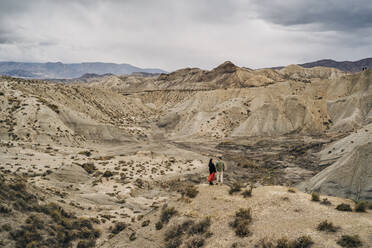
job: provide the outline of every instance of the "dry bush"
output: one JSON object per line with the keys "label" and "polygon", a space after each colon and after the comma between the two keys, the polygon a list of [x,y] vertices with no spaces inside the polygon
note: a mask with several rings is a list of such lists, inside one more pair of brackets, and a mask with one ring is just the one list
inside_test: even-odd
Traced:
{"label": "dry bush", "polygon": [[156,230],[161,230],[163,227],[163,223],[160,221],[159,221],[155,223],[155,226]]}
{"label": "dry bush", "polygon": [[351,206],[348,204],[342,203],[338,205],[337,205],[336,209],[340,211],[346,211],[351,212],[352,210]]}
{"label": "dry bush", "polygon": [[332,203],[327,199],[329,198],[325,198],[321,200],[323,201],[320,202],[320,204],[325,205],[332,205]]}
{"label": "dry bush", "polygon": [[253,196],[252,195],[253,187],[254,186],[250,185],[249,189],[244,190],[242,193],[243,197],[246,198]]}
{"label": "dry bush", "polygon": [[237,236],[244,237],[248,236],[250,233],[249,228],[248,228],[252,220],[251,209],[252,208],[244,209],[241,208],[236,212],[234,221],[231,223],[230,224],[233,228],[234,229]]}
{"label": "dry bush", "polygon": [[230,186],[229,194],[232,194],[236,192],[240,192],[242,187],[242,185],[240,183],[236,182],[235,182]]}
{"label": "dry bush", "polygon": [[182,244],[182,240],[179,238],[174,239],[170,240],[166,243],[165,248],[177,248],[181,246]]}
{"label": "dry bush", "polygon": [[194,237],[189,241],[186,243],[187,248],[199,248],[203,246],[205,242],[205,239],[203,237],[197,236],[195,237]]}
{"label": "dry bush", "polygon": [[364,201],[361,201],[357,202],[354,208],[355,211],[358,212],[366,212],[366,210],[368,206],[368,202]]}
{"label": "dry bush", "polygon": [[338,228],[340,227],[334,226],[332,222],[328,222],[326,219],[325,221],[323,221],[317,226],[317,230],[321,231],[330,232],[336,232],[340,229]]}
{"label": "dry bush", "polygon": [[113,173],[111,171],[107,170],[106,170],[103,175],[103,177],[107,177],[106,178],[114,176],[113,175]]}
{"label": "dry bush", "polygon": [[94,163],[88,162],[89,163],[85,163],[80,166],[89,174],[91,174],[95,172],[96,171],[96,167],[95,167]]}
{"label": "dry bush", "polygon": [[191,235],[199,234],[203,234],[207,232],[211,224],[211,220],[210,217],[206,217],[199,222],[192,225],[191,226],[188,233]]}
{"label": "dry bush", "polygon": [[311,200],[314,201],[320,201],[320,197],[319,193],[315,192],[312,192],[311,195]]}
{"label": "dry bush", "polygon": [[189,185],[191,186],[187,186],[184,191],[184,195],[185,195],[190,198],[195,198],[199,192],[195,186],[193,185]]}
{"label": "dry bush", "polygon": [[117,234],[119,233],[127,227],[127,224],[123,222],[117,222],[114,227],[113,227],[111,231],[113,234]]}
{"label": "dry bush", "polygon": [[160,219],[162,223],[168,223],[171,218],[178,213],[175,209],[174,207],[165,207],[167,208],[163,208],[161,214]]}
{"label": "dry bush", "polygon": [[357,247],[361,247],[362,245],[362,241],[361,241],[359,236],[357,235],[352,235],[354,236],[348,235],[342,235],[342,236],[337,242],[341,247],[352,248]]}
{"label": "dry bush", "polygon": [[296,193],[296,189],[294,188],[288,188],[288,192],[292,193]]}

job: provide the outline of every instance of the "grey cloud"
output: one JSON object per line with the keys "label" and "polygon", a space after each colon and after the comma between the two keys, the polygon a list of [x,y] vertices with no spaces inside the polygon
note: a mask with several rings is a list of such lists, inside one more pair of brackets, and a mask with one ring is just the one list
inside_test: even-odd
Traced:
{"label": "grey cloud", "polygon": [[285,1],[281,0],[253,0],[252,2],[256,9],[256,13],[258,17],[270,22],[280,25],[287,26],[291,26],[312,24],[311,29],[320,30],[334,30],[346,32],[352,32],[356,30],[372,26],[372,2],[369,0],[325,0],[319,1],[297,0],[289,0]]}

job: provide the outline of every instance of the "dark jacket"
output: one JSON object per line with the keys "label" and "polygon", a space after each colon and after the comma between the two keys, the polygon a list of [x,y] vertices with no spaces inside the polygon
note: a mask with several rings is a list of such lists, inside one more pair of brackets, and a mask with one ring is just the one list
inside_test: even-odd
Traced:
{"label": "dark jacket", "polygon": [[210,174],[214,172],[216,172],[216,170],[215,166],[212,161],[210,161],[208,167],[209,165],[209,170]]}

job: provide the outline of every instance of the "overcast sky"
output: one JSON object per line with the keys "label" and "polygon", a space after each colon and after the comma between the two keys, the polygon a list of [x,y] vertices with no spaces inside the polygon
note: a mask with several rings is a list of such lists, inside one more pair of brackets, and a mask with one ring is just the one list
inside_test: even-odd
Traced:
{"label": "overcast sky", "polygon": [[256,68],[307,62],[325,58],[340,60],[356,60],[372,56],[372,0],[177,0],[36,0],[0,0],[0,61],[53,62],[60,61],[66,63],[99,61],[103,62],[126,63],[141,67],[156,67],[170,71],[185,67],[197,67],[209,69],[229,60],[240,66]]}

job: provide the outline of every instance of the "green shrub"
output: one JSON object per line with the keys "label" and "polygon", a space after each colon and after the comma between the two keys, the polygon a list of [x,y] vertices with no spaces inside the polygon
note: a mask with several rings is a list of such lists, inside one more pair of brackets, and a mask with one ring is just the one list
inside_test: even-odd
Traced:
{"label": "green shrub", "polygon": [[241,191],[241,187],[242,187],[240,183],[236,182],[234,182],[230,187],[229,194],[232,194],[236,192],[240,192]]}
{"label": "green shrub", "polygon": [[352,211],[352,210],[349,204],[342,203],[340,204],[336,207],[337,210],[342,211]]}
{"label": "green shrub", "polygon": [[320,201],[320,197],[319,193],[315,192],[312,192],[311,195],[311,200],[314,201]]}
{"label": "green shrub", "polygon": [[168,223],[171,218],[178,213],[175,209],[174,207],[167,207],[163,209],[162,210],[160,219],[162,223]]}
{"label": "green shrub", "polygon": [[340,246],[349,248],[360,247],[362,246],[362,243],[359,236],[357,235],[352,235],[354,236],[348,235],[342,235],[342,236],[337,242]]}
{"label": "green shrub", "polygon": [[334,226],[332,222],[328,222],[326,219],[325,221],[323,221],[317,226],[317,230],[321,231],[330,232],[337,232],[339,228],[339,227]]}
{"label": "green shrub", "polygon": [[357,212],[366,212],[366,210],[368,206],[368,202],[364,201],[360,201],[355,205],[354,210]]}

